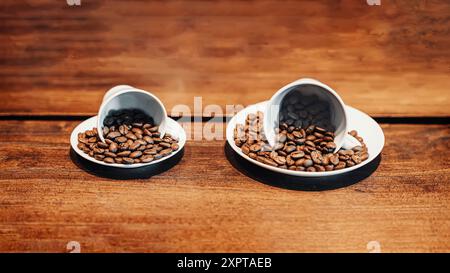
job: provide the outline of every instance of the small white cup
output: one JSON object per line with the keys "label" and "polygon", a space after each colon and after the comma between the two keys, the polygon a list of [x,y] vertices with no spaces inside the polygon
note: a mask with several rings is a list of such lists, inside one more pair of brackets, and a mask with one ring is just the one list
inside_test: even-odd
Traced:
{"label": "small white cup", "polygon": [[341,148],[350,149],[361,144],[357,139],[348,134],[348,116],[346,112],[344,103],[338,94],[330,87],[316,80],[307,78],[303,78],[293,82],[279,89],[272,97],[267,104],[264,114],[264,133],[268,142],[272,146],[274,146],[276,142],[276,135],[275,128],[279,127],[280,109],[284,98],[292,91],[298,92],[305,96],[315,96],[319,100],[327,104],[330,116],[330,123],[334,130],[335,136],[334,141],[336,145],[335,153]]}
{"label": "small white cup", "polygon": [[159,125],[159,130],[162,139],[166,131],[166,124],[167,114],[163,104],[157,97],[149,92],[126,85],[120,85],[114,87],[107,91],[103,98],[103,100],[98,112],[97,121],[97,126],[99,133],[100,140],[104,142],[104,137],[102,131],[104,120],[111,110],[130,109],[137,109],[141,110],[149,116],[153,118],[155,125]]}

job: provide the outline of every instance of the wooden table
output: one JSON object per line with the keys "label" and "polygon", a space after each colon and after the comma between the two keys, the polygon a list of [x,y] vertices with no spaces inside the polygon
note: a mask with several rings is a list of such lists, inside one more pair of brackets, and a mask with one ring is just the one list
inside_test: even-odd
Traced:
{"label": "wooden table", "polygon": [[[0,251],[40,251],[65,252],[68,241],[79,241],[82,252],[230,252],[367,252],[376,244],[384,252],[450,252],[450,125],[450,70],[449,1],[381,1],[381,6],[368,6],[365,1],[214,1],[210,2],[198,1],[81,1],[81,6],[67,6],[65,1],[35,0],[25,2],[9,0],[0,3],[0,129]],[[154,92],[164,102],[171,116],[179,116],[178,110],[186,105],[192,110],[184,118],[196,120],[186,132],[192,136],[212,114],[204,110],[208,104],[219,105],[212,124],[220,128],[227,126],[221,118],[234,115],[225,108],[234,104],[248,105],[267,99],[280,87],[298,78],[306,76],[316,78],[334,87],[347,103],[368,113],[379,120],[386,136],[386,145],[380,158],[363,172],[336,178],[309,180],[281,177],[242,162],[225,144],[225,140],[189,140],[183,155],[168,170],[152,176],[145,172],[112,174],[87,164],[70,152],[69,134],[81,120],[95,114],[105,90],[117,84],[129,84]],[[194,107],[194,97],[202,97],[202,107]]]}

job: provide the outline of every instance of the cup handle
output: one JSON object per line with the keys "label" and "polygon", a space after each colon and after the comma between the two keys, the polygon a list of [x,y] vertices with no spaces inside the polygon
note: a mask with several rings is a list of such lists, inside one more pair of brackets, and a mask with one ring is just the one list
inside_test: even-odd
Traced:
{"label": "cup handle", "polygon": [[356,146],[362,146],[362,144],[354,137],[348,134],[346,134],[344,138],[344,141],[342,147],[344,149],[351,149],[355,147]]}
{"label": "cup handle", "polygon": [[127,85],[118,85],[108,90],[105,94],[102,101],[104,102],[105,101],[110,97],[119,92],[127,89],[131,89],[134,87]]}

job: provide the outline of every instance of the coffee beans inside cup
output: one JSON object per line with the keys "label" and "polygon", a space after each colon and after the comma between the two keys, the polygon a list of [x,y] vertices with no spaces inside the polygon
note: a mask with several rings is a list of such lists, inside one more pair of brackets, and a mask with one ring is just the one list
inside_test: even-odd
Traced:
{"label": "coffee beans inside cup", "polygon": [[320,99],[314,95],[304,95],[298,90],[293,90],[282,100],[280,109],[281,109],[279,117],[280,123],[285,123],[289,126],[294,126],[297,128],[305,128],[311,125],[315,125],[328,131],[334,131],[335,129],[331,121],[331,108],[328,102]]}
{"label": "coffee beans inside cup", "polygon": [[157,127],[153,124],[153,120],[143,112],[137,109],[123,109],[110,111],[104,121],[104,127],[100,130],[105,139],[105,143],[100,141],[98,128],[94,128],[78,134],[78,148],[91,157],[109,164],[116,163],[123,164],[147,163],[167,156],[179,149],[178,139],[167,132],[162,139]]}
{"label": "coffee beans inside cup", "polygon": [[[354,166],[368,159],[368,150],[362,138],[358,136],[356,131],[348,132],[361,142],[362,146],[357,146],[350,150],[340,149],[337,153],[333,153],[336,147],[333,132],[315,124],[311,124],[314,120],[297,123],[294,119],[288,123],[284,118],[280,123],[279,128],[276,128],[276,143],[273,147],[269,145],[265,138],[263,131],[263,113],[259,111],[258,112],[249,114],[246,118],[245,124],[237,124],[234,130],[234,139],[236,146],[240,147],[241,151],[246,155],[252,159],[271,166],[286,169],[298,171],[317,172],[329,171],[342,169]],[[329,129],[332,125],[320,123],[323,125],[327,125]]]}

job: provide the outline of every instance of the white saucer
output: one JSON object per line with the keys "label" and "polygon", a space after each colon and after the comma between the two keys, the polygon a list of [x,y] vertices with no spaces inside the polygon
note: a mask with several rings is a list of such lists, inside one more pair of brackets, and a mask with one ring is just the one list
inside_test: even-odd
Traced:
{"label": "white saucer", "polygon": [[349,130],[358,130],[358,135],[362,137],[368,148],[369,158],[361,163],[352,167],[332,171],[322,172],[314,172],[298,171],[283,169],[264,164],[252,159],[243,153],[240,148],[235,145],[234,138],[234,129],[237,124],[244,124],[246,118],[249,113],[256,113],[258,110],[264,112],[266,101],[264,101],[247,107],[236,114],[227,125],[226,134],[228,144],[232,147],[235,152],[250,162],[266,169],[276,172],[294,176],[311,177],[318,177],[335,175],[350,172],[364,166],[376,158],[381,152],[384,146],[385,138],[382,130],[375,120],[366,114],[352,107],[347,106],[346,110],[349,117],[350,124],[348,125]]}
{"label": "white saucer", "polygon": [[95,159],[86,154],[81,150],[77,147],[78,143],[78,133],[84,132],[93,128],[97,126],[97,116],[94,116],[80,123],[72,132],[70,140],[72,149],[79,155],[87,160],[98,164],[107,166],[111,167],[124,168],[135,168],[152,165],[168,159],[175,155],[183,149],[186,142],[186,134],[183,128],[175,121],[169,117],[167,119],[166,132],[171,134],[173,136],[178,138],[179,149],[173,152],[169,155],[160,159],[151,162],[126,165],[124,164],[109,164]]}

